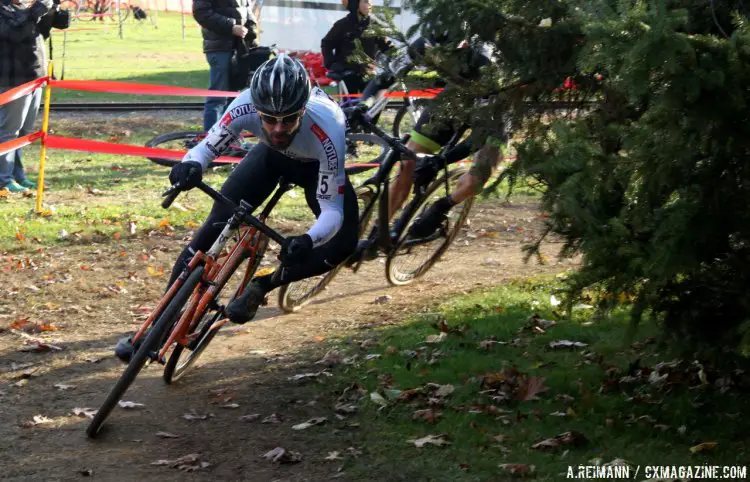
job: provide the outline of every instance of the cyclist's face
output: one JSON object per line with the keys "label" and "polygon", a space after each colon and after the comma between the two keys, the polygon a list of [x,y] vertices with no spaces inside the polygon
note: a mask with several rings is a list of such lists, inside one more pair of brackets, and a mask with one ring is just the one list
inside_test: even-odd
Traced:
{"label": "cyclist's face", "polygon": [[286,149],[291,143],[296,133],[300,126],[304,110],[281,118],[260,114],[263,128],[272,147],[279,149]]}
{"label": "cyclist's face", "polygon": [[371,9],[371,5],[370,0],[360,0],[359,7],[359,13],[363,16],[369,16]]}

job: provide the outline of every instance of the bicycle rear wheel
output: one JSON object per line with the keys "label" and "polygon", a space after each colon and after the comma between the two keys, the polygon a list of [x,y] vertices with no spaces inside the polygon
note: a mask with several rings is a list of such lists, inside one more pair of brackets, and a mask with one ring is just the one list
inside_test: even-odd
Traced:
{"label": "bicycle rear wheel", "polygon": [[[218,310],[209,310],[203,315],[201,320],[194,328],[192,333],[198,333],[197,338],[187,346],[176,344],[166,364],[163,374],[164,381],[169,384],[179,380],[195,367],[195,363],[218,332],[218,328],[211,329],[214,323],[225,316],[220,299],[221,294],[228,285],[233,294],[226,302],[231,302],[240,292],[240,288],[255,275],[268,245],[268,240],[265,236],[258,241],[260,244],[255,256],[253,265],[249,265],[243,278],[232,283],[233,277],[232,274],[224,285],[218,287],[214,300]],[[235,272],[239,271],[243,264],[239,263]]]}
{"label": "bicycle rear wheel", "polygon": [[[428,186],[426,193],[417,209],[413,210],[393,250],[388,254],[386,262],[386,277],[390,284],[398,286],[408,284],[426,273],[440,258],[452,243],[461,228],[465,223],[474,201],[472,196],[449,211],[448,218],[433,236],[421,240],[413,239],[408,233],[411,226],[425,209],[436,200],[446,195],[444,174]],[[448,172],[449,193],[453,191],[459,178],[469,170],[464,167],[458,167]]]}
{"label": "bicycle rear wheel", "polygon": [[[281,287],[279,291],[278,300],[278,305],[284,312],[289,313],[295,312],[299,310],[308,303],[328,285],[335,277],[343,266],[343,263],[322,275],[290,283]],[[355,190],[357,196],[360,212],[370,204],[375,194],[373,190],[366,186],[361,186]],[[362,236],[368,225],[374,209],[365,216],[361,217],[359,229],[359,236]]]}
{"label": "bicycle rear wheel", "polygon": [[414,110],[413,119],[407,102],[404,103],[399,109],[395,115],[392,128],[393,136],[399,138],[412,130],[428,103],[427,99],[420,98],[410,100]]}
{"label": "bicycle rear wheel", "polygon": [[[347,158],[354,166],[346,167],[346,172],[351,175],[363,172],[373,168],[382,163],[389,148],[388,144],[382,139],[375,134],[359,133],[351,133],[346,136]],[[373,166],[362,166],[358,164],[365,164]],[[359,161],[361,159],[366,161]]]}
{"label": "bicycle rear wheel", "polygon": [[[178,131],[157,136],[146,142],[145,146],[150,147],[181,151],[190,149],[199,143],[205,135],[203,132],[195,131]],[[243,136],[241,142],[234,143],[230,144],[230,149],[223,155],[243,158],[247,153],[248,149],[258,142],[257,138],[249,134]],[[147,158],[156,164],[170,167],[182,161],[180,160],[170,159],[155,157],[149,157]],[[217,167],[225,163],[212,162],[208,167]]]}
{"label": "bicycle rear wheel", "polygon": [[158,350],[160,343],[164,341],[164,336],[171,327],[195,288],[199,285],[204,269],[202,265],[193,270],[170,302],[167,307],[147,333],[144,341],[133,356],[125,370],[93,418],[86,430],[87,435],[92,438],[96,437],[105,421],[118,402],[133,382],[151,355],[153,351]]}

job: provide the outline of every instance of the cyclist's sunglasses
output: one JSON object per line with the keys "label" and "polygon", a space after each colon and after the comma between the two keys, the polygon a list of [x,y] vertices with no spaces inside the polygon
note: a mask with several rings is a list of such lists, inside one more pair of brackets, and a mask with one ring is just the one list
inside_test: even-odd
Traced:
{"label": "cyclist's sunglasses", "polygon": [[279,117],[263,113],[259,113],[261,120],[265,123],[269,125],[275,125],[279,123],[286,125],[291,125],[295,124],[302,114],[303,112],[301,109],[300,111],[284,116]]}

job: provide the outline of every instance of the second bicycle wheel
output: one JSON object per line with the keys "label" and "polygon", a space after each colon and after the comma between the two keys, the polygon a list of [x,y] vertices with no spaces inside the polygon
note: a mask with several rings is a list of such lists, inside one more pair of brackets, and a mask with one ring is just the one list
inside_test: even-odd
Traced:
{"label": "second bicycle wheel", "polygon": [[[290,283],[281,287],[279,292],[278,301],[279,307],[285,312],[289,313],[297,311],[307,304],[329,284],[334,278],[342,267],[342,263],[327,273],[295,282]],[[361,237],[368,225],[374,209],[372,209],[364,216],[363,211],[371,202],[375,194],[368,186],[361,186],[355,190],[357,197],[359,207],[360,217],[359,236]]]}
{"label": "second bicycle wheel", "polygon": [[[201,132],[197,131],[176,131],[155,137],[146,142],[145,146],[150,147],[181,151],[189,150],[200,142],[205,135]],[[241,142],[233,142],[227,151],[222,155],[236,157],[240,160],[253,145],[257,143],[258,139],[250,134],[243,135]],[[153,157],[148,157],[149,160],[159,165],[170,167],[182,161],[181,160]],[[225,163],[212,162],[208,167],[215,167],[223,165]]]}
{"label": "second bicycle wheel", "polygon": [[463,167],[458,167],[448,172],[448,184],[449,188],[446,193],[444,175],[440,176],[428,186],[426,194],[419,207],[414,210],[393,250],[389,254],[386,261],[386,277],[389,283],[397,286],[410,283],[427,272],[440,258],[452,243],[466,220],[473,204],[474,197],[469,198],[449,211],[446,219],[435,234],[424,239],[414,239],[408,234],[411,226],[416,220],[431,204],[455,189],[458,179],[469,170]]}
{"label": "second bicycle wheel", "polygon": [[351,175],[366,171],[373,168],[382,163],[389,148],[387,143],[375,134],[357,133],[351,133],[346,136],[346,144],[347,150],[346,157],[349,165],[345,165],[347,174]]}

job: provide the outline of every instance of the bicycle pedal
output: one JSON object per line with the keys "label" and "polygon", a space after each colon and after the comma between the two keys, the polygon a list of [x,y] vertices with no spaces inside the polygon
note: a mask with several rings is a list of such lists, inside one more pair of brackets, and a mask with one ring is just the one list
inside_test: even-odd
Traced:
{"label": "bicycle pedal", "polygon": [[163,365],[166,363],[166,360],[160,359],[158,355],[160,354],[156,351],[149,351],[148,354],[149,361],[152,363],[157,362]]}

